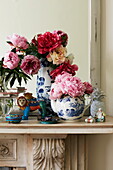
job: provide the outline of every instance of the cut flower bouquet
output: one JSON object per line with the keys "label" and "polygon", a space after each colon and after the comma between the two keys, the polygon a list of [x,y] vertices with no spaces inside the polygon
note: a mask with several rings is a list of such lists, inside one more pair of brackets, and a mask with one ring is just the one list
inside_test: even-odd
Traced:
{"label": "cut flower bouquet", "polygon": [[53,70],[50,74],[53,79],[57,76],[56,75],[60,74],[64,71],[66,71],[72,74],[73,75],[75,75],[75,71],[79,70],[77,65],[72,65],[73,55],[67,55],[67,51],[66,46],[68,41],[68,37],[67,34],[62,31],[54,31],[52,32],[46,32],[43,34],[37,34],[29,43],[28,40],[24,37],[20,36],[16,34],[7,37],[7,43],[11,46],[10,51],[7,52],[4,56],[0,62],[0,76],[1,82],[9,82],[11,87],[14,85],[16,79],[21,87],[21,85],[22,80],[24,80],[26,84],[28,80],[31,79],[34,74],[37,74],[41,66],[40,60],[42,59],[45,63],[48,63],[48,67],[49,66],[53,68]]}

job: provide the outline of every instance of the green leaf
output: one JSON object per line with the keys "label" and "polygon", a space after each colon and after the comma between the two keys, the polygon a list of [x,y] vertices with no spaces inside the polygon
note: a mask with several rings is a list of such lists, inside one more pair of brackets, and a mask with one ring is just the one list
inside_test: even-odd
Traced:
{"label": "green leaf", "polygon": [[23,72],[24,76],[25,77],[31,80],[31,77],[28,75],[24,73]]}
{"label": "green leaf", "polygon": [[14,74],[10,82],[10,87],[12,87],[13,86],[16,79],[15,74]]}
{"label": "green leaf", "polygon": [[17,79],[20,86],[21,86],[22,76],[21,78],[18,74],[17,77]]}
{"label": "green leaf", "polygon": [[10,72],[10,73],[6,75],[5,82],[6,82],[10,79],[12,74],[14,73],[12,72]]}
{"label": "green leaf", "polygon": [[10,51],[16,53],[16,48],[14,48]]}
{"label": "green leaf", "polygon": [[23,59],[24,57],[24,55],[18,55],[20,59]]}
{"label": "green leaf", "polygon": [[27,84],[27,79],[25,77],[24,80],[25,84]]}

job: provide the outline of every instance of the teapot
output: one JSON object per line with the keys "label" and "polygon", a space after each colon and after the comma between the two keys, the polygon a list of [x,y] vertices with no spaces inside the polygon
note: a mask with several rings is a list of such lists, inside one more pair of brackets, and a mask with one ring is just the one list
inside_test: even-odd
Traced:
{"label": "teapot", "polygon": [[84,113],[86,110],[90,105],[91,104],[85,105],[85,98],[83,96],[77,97],[66,96],[63,98],[55,100],[51,100],[51,106],[54,112],[57,113],[58,117],[62,119],[62,120],[71,121],[76,121],[82,118],[84,114]]}

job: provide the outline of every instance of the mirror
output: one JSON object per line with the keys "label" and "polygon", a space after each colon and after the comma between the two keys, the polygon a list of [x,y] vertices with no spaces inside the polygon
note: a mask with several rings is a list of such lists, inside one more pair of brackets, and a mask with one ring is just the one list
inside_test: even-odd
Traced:
{"label": "mirror", "polygon": [[[79,77],[84,81],[89,81],[90,77],[90,46],[91,30],[90,26],[91,20],[90,21],[91,15],[91,0],[70,0],[72,1],[66,0],[45,0],[47,1],[41,0],[6,0],[2,0],[0,3],[0,18],[1,22],[0,31],[0,56],[2,57],[9,50],[9,46],[6,42],[7,38],[5,38],[9,35],[11,35],[14,33],[21,35],[25,37],[30,41],[37,33],[43,33],[47,31],[61,30],[67,33],[69,37],[67,46],[68,54],[73,53],[75,57],[74,62],[75,63],[79,66],[79,69],[77,75]],[[36,81],[36,76],[34,76],[32,80],[28,82],[27,87],[28,91],[32,91],[35,95]],[[32,90],[31,87],[31,83],[32,85]]]}

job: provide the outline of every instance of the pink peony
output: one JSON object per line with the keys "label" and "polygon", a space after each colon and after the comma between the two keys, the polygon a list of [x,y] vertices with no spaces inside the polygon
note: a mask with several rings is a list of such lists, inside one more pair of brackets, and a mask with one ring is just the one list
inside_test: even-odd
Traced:
{"label": "pink peony", "polygon": [[8,36],[8,41],[9,39],[8,43],[16,48],[23,49],[27,49],[29,45],[28,46],[27,39],[23,37],[16,34],[11,35],[13,36]]}
{"label": "pink peony", "polygon": [[61,38],[56,34],[54,34],[50,32],[47,32],[43,34],[39,34],[38,37],[37,42],[38,40],[38,51],[40,54],[44,54],[50,52],[56,48],[61,45]]}
{"label": "pink peony", "polygon": [[50,99],[54,99],[54,100],[58,98],[61,98],[62,95],[68,95],[72,97],[83,96],[85,91],[85,87],[84,85],[78,77],[74,77],[70,74],[66,72],[65,71],[62,75],[58,75],[55,79],[55,81],[52,85],[52,87],[50,93]]}
{"label": "pink peony", "polygon": [[88,82],[84,82],[85,88],[85,93],[87,94],[91,94],[93,92],[93,88],[91,84]]}
{"label": "pink peony", "polygon": [[25,59],[23,59],[20,67],[23,71],[24,72],[27,74],[34,75],[32,74],[37,74],[39,69],[40,69],[40,63],[39,59],[35,56],[31,55],[28,55],[23,58]]}
{"label": "pink peony", "polygon": [[6,54],[4,57],[3,66],[5,68],[13,69],[17,67],[20,60],[20,59],[16,53],[12,52],[9,52],[7,53]]}
{"label": "pink peony", "polygon": [[78,70],[78,66],[76,64],[72,65],[71,65],[69,61],[67,62],[65,62],[61,65],[52,71],[51,72],[50,74],[53,79],[55,79],[56,76],[63,73],[63,72],[67,72],[73,75],[73,77],[76,73],[77,72],[74,72]]}
{"label": "pink peony", "polygon": [[70,74],[66,72],[64,74],[60,75],[57,76],[55,80],[56,82],[60,82],[60,86],[64,94],[67,94],[71,96],[72,97],[80,96],[84,95],[85,88],[84,85],[78,77],[74,77]]}
{"label": "pink peony", "polygon": [[51,91],[49,92],[50,98],[50,99],[54,100],[58,98],[62,98],[61,97],[63,93],[60,87],[60,86],[57,85],[57,83],[53,83],[51,87]]}

